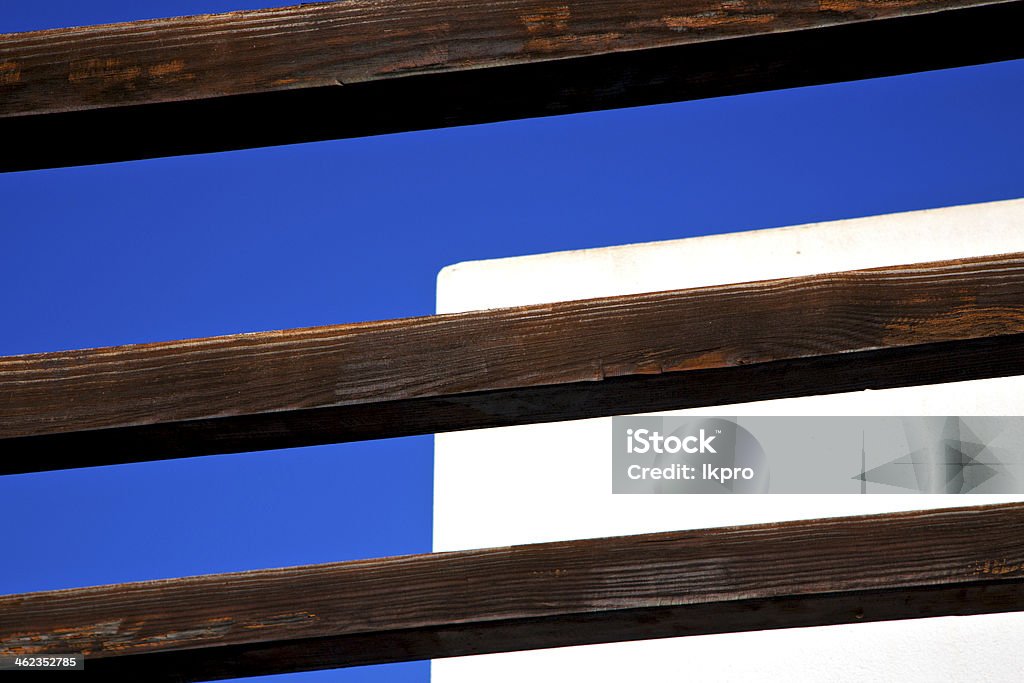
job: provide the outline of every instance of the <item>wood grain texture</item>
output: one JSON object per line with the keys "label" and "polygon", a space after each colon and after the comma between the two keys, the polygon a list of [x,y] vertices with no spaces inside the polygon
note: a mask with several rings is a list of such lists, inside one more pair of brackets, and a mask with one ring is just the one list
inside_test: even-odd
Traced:
{"label": "wood grain texture", "polygon": [[85,652],[88,670],[97,676],[144,675],[147,680],[191,680],[589,643],[734,631],[1024,610],[1024,503],[633,536],[391,558],[0,597],[0,654]]}
{"label": "wood grain texture", "polygon": [[1021,0],[682,0],[564,0],[378,2],[374,0],[351,1],[0,36],[0,131],[7,142],[0,159],[4,171],[307,141],[644,104],[876,76],[1024,57],[1016,29],[1024,15]]}
{"label": "wood grain texture", "polygon": [[907,385],[1023,374],[1024,362],[1024,254],[1011,254],[787,279],[418,318],[0,358],[0,474],[438,432]]}

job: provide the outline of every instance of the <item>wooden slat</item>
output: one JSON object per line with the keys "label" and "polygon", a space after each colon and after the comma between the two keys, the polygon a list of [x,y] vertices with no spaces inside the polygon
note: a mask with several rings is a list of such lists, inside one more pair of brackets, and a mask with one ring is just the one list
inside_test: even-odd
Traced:
{"label": "wooden slat", "polygon": [[1024,374],[1024,254],[1011,254],[778,280],[409,319],[0,358],[0,473],[23,472],[622,414],[794,396]]}
{"label": "wooden slat", "polygon": [[86,669],[97,675],[144,675],[145,680],[193,680],[603,642],[753,630],[1024,610],[1024,503],[598,539],[391,558],[0,597],[0,654],[86,653]]}
{"label": "wooden slat", "polygon": [[1024,15],[1022,0],[772,0],[729,2],[718,0],[518,0],[514,2],[435,0],[392,2],[351,1],[0,36],[0,171],[242,148],[628,106],[870,77],[1024,57],[1017,30]]}

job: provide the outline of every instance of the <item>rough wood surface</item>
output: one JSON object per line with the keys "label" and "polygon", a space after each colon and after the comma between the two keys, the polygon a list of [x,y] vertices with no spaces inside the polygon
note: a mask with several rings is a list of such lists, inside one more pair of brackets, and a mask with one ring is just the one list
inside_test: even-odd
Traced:
{"label": "rough wood surface", "polygon": [[406,1],[350,0],[273,9],[5,35],[0,37],[0,130],[5,140],[0,169],[13,170],[286,143],[679,100],[1024,57],[1017,31],[1024,14],[1021,0],[647,0],[627,3],[622,0]]}
{"label": "rough wood surface", "polygon": [[391,558],[0,597],[0,654],[86,653],[86,669],[96,675],[144,675],[146,680],[191,680],[578,644],[745,630],[1024,610],[1024,503],[633,536]]}
{"label": "rough wood surface", "polygon": [[0,358],[0,474],[558,420],[1024,373],[1024,255],[1014,254],[749,283],[398,320]]}

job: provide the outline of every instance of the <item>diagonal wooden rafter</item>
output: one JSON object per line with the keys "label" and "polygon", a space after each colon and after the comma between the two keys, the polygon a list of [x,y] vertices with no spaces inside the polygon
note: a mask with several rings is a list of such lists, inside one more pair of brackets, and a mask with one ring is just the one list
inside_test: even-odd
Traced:
{"label": "diagonal wooden rafter", "polygon": [[527,649],[701,634],[1024,610],[1024,503],[632,536],[390,558],[17,595],[0,596],[0,654],[85,653],[87,671],[98,677],[131,677],[154,681],[187,681]]}
{"label": "diagonal wooden rafter", "polygon": [[765,399],[1024,374],[1024,254],[1009,254],[731,285],[367,323],[0,358],[0,473],[13,473],[336,442],[733,403]]}
{"label": "diagonal wooden rafter", "polygon": [[754,3],[713,0],[518,0],[514,2],[423,0],[405,3],[349,0],[274,9],[0,35],[0,170],[17,170],[244,148],[657,103],[896,74],[1024,57],[1017,30],[1024,16],[1022,0],[765,0]]}

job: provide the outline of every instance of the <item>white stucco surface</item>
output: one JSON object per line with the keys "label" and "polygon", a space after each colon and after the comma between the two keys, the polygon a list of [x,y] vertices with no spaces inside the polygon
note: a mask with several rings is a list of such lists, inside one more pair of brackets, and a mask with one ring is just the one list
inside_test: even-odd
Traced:
{"label": "white stucco surface", "polygon": [[[610,482],[610,418],[437,435],[435,443],[434,549],[438,551],[737,524],[1022,500],[1024,496],[938,495],[652,495],[612,496]],[[455,264],[438,274],[437,312],[451,312],[746,281],[1024,250],[1024,200],[1009,201],[664,242]],[[592,683],[637,677],[646,681],[1017,681],[1024,669],[1024,613],[692,637],[438,660],[431,669],[436,683],[580,679]],[[686,411],[708,415],[1024,415],[1024,378],[1005,378],[931,386],[780,400]]]}

